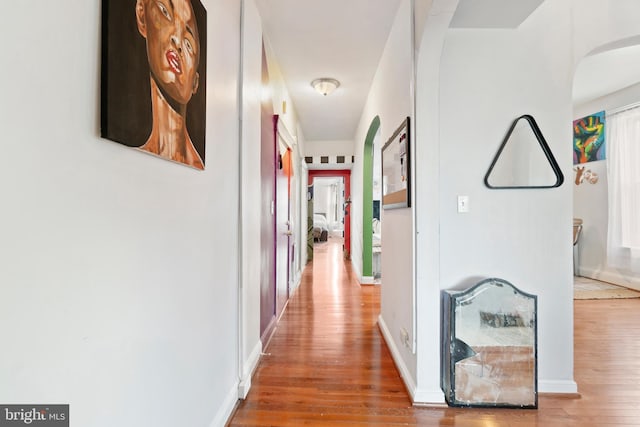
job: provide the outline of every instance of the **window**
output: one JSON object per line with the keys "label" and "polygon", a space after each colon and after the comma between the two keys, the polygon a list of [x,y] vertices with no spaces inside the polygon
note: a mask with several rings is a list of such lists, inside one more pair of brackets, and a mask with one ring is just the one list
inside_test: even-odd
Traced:
{"label": "window", "polygon": [[607,115],[607,131],[609,190],[608,261],[610,265],[630,268],[635,266],[634,270],[640,266],[640,108],[636,107]]}

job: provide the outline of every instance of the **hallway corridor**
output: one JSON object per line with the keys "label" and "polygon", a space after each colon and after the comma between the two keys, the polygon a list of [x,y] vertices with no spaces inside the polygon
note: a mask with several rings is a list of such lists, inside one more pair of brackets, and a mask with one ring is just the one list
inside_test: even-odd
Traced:
{"label": "hallway corridor", "polygon": [[380,286],[360,286],[352,276],[349,263],[343,262],[341,243],[337,238],[316,245],[315,258],[305,269],[300,287],[293,295],[262,358],[253,378],[253,385],[245,401],[241,401],[229,426],[294,426],[311,425],[334,426],[391,426],[398,425],[483,427],[640,426],[640,363],[637,356],[640,351],[640,299],[575,301],[575,378],[579,385],[580,397],[539,396],[539,410],[449,408],[445,406],[428,408],[413,407],[376,324],[380,302]]}
{"label": "hallway corridor", "polygon": [[379,311],[380,287],[360,286],[352,276],[350,266],[342,257],[342,239],[331,237],[328,242],[315,244],[314,259],[305,269],[300,286],[291,299],[267,348],[253,380],[252,388],[246,401],[241,404],[231,425],[303,425],[309,422],[333,425],[346,421],[364,423],[376,416],[387,425],[396,418],[387,418],[386,414],[397,414],[397,409],[410,407],[411,403],[376,324]]}

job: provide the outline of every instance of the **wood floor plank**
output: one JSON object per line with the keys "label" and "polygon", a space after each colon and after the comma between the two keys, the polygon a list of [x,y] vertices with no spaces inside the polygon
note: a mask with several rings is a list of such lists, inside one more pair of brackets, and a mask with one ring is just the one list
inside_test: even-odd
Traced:
{"label": "wood floor plank", "polygon": [[578,383],[580,396],[573,398],[540,394],[538,410],[445,408],[413,407],[376,323],[380,308],[380,287],[359,285],[353,278],[349,265],[343,261],[341,243],[330,240],[316,251],[314,261],[305,269],[300,287],[293,295],[260,362],[247,399],[241,402],[230,422],[230,426],[404,426],[524,427],[529,426],[552,427],[640,427],[640,299],[600,300],[575,300],[574,318],[575,332],[574,342],[575,379]]}

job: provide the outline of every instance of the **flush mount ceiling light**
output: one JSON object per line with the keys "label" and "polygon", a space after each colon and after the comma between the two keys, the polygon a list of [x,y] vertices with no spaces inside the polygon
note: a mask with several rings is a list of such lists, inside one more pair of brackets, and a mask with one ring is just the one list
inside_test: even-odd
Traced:
{"label": "flush mount ceiling light", "polygon": [[331,78],[320,78],[312,81],[311,85],[316,91],[325,96],[331,93],[340,86],[340,82],[338,80]]}

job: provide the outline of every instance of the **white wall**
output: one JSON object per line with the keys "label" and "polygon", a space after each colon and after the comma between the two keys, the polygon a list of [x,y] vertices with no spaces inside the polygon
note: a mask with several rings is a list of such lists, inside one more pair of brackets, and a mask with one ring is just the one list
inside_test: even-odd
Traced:
{"label": "white wall", "polygon": [[[306,149],[304,145],[305,139],[299,125],[297,113],[288,91],[276,56],[271,47],[267,34],[264,35],[265,45],[265,51],[268,65],[271,95],[273,102],[274,114],[278,114],[280,119],[295,139],[299,146],[300,153],[305,153]],[[286,105],[286,113],[282,107],[284,102]]]}
{"label": "white wall", "polygon": [[[640,278],[625,269],[613,267],[607,264],[608,193],[607,160],[578,165],[598,174],[600,180],[595,184],[590,184],[585,181],[580,185],[574,185],[575,172],[569,181],[573,184],[574,194],[573,215],[584,220],[583,228],[577,250],[578,273],[585,276],[607,281],[640,290]],[[630,87],[581,105],[574,107],[573,119],[577,119],[602,110],[608,111],[640,101],[640,83]],[[580,72],[579,64],[576,73]]]}
{"label": "white wall", "polygon": [[[300,284],[303,269],[306,264],[307,252],[306,248],[307,244],[306,238],[307,234],[307,219],[306,215],[307,185],[308,178],[306,173],[306,169],[302,168],[303,161],[300,154],[300,144],[296,144],[292,152],[292,164],[294,171],[294,175],[291,180],[290,215],[291,227],[293,234],[292,242],[294,254],[291,255],[294,257],[290,279],[290,298],[293,294],[293,292]],[[302,217],[303,209],[303,205],[305,215]]]}
{"label": "white wall", "polygon": [[[267,34],[263,34],[269,74],[269,86],[267,90],[271,91],[271,98],[273,102],[274,114],[279,115],[279,132],[287,136],[287,143],[293,146],[293,153],[292,160],[296,163],[296,172],[301,170],[297,166],[301,164],[307,149],[307,143],[299,123],[297,112],[289,93],[277,58],[271,47]],[[294,225],[292,230],[296,248],[296,256],[299,261],[293,273],[294,281],[292,288],[297,288],[306,259],[306,227],[301,228]],[[306,172],[293,174],[291,189],[299,188],[305,196],[299,200],[302,204],[306,199],[307,176]],[[283,103],[286,104],[286,111],[283,110]],[[300,218],[306,225],[306,219]],[[301,208],[299,213],[303,213]]]}
{"label": "white wall", "polygon": [[[438,345],[439,316],[437,312],[439,290],[472,283],[483,277],[494,276],[505,278],[524,290],[538,295],[538,317],[539,391],[544,392],[573,392],[577,389],[573,377],[573,327],[571,257],[572,177],[571,138],[571,88],[575,64],[581,56],[599,45],[640,30],[630,17],[637,16],[640,3],[616,2],[546,1],[517,30],[481,30],[465,29],[444,31],[458,1],[435,1],[428,15],[418,60],[417,139],[417,242],[417,272],[418,352],[417,401],[439,401],[439,360],[433,349]],[[487,190],[482,181],[491,160],[512,120],[525,112],[535,117],[568,181],[561,188],[545,190]],[[456,195],[469,195],[471,212],[456,214]]]}
{"label": "white wall", "polygon": [[298,200],[300,201],[299,232],[300,239],[298,241],[298,247],[300,250],[300,275],[308,262],[308,254],[307,250],[308,238],[308,205],[307,201],[308,193],[308,170],[306,162],[303,160],[299,160],[300,168],[299,168],[301,177],[300,182],[300,196]]}
{"label": "white wall", "polygon": [[[369,94],[355,137],[355,146],[356,160],[353,167],[352,178],[352,263],[358,274],[362,274],[362,187],[364,142],[371,123],[376,116],[380,117],[380,137],[383,145],[412,111],[412,98],[410,88],[412,73],[411,46],[411,9],[409,0],[402,0],[400,5]],[[413,269],[412,246],[413,236],[412,209],[381,210],[382,234],[384,238],[382,244],[382,269],[381,312],[379,323],[386,335],[387,343],[393,352],[398,366],[405,380],[411,382],[416,373],[416,360],[411,348],[403,346],[400,342],[400,328],[405,329],[410,334],[410,343],[414,339],[413,316]]]}
{"label": "white wall", "polygon": [[[569,80],[556,82],[546,69],[569,70],[570,60],[558,61],[546,54],[544,47],[529,42],[541,31],[552,32],[558,46],[568,46],[569,34],[560,22],[566,21],[567,13],[561,7],[553,12],[544,9],[529,19],[538,20],[539,25],[518,30],[451,30],[447,36],[442,61],[441,100],[441,130],[440,161],[448,167],[441,171],[440,202],[440,253],[441,289],[448,289],[468,281],[473,277],[501,277],[526,292],[538,295],[539,378],[541,390],[546,392],[547,382],[572,381],[572,354],[571,203],[571,186],[566,184],[557,189],[535,190],[490,190],[484,186],[483,178],[505,134],[514,119],[523,114],[533,114],[554,155],[566,174],[570,153],[565,144],[570,139]],[[469,195],[470,213],[461,215],[456,212],[457,195]]]}
{"label": "white wall", "polygon": [[316,140],[314,141],[307,141],[305,149],[305,155],[308,156],[350,156],[354,155],[354,143],[350,140],[326,140],[320,141]]}
{"label": "white wall", "polygon": [[429,10],[421,14],[424,18],[424,23],[419,23],[418,28],[424,28],[422,35],[416,33],[418,49],[417,59],[415,153],[415,183],[414,190],[416,195],[414,207],[416,226],[415,246],[416,276],[415,306],[417,330],[416,335],[417,377],[413,379],[415,388],[414,401],[442,403],[444,399],[439,386],[439,374],[435,371],[440,365],[440,227],[438,213],[440,209],[440,180],[441,170],[449,165],[441,165],[440,156],[440,88],[441,70],[440,61],[448,27],[458,4],[458,0],[435,0],[427,6],[423,0],[417,3]]}
{"label": "white wall", "polygon": [[55,2],[38,2],[36,15],[31,1],[4,4],[5,21],[0,31],[11,66],[5,67],[0,85],[0,125],[4,155],[0,156],[0,186],[3,208],[0,212],[0,247],[2,295],[0,302],[0,332],[4,342],[0,357],[0,401],[7,403],[70,403],[72,426],[222,426],[237,399],[237,267],[238,108],[237,101],[239,3],[233,0],[203,1],[208,11],[207,147],[205,172],[152,157],[99,137],[100,50],[101,2],[63,0]]}
{"label": "white wall", "polygon": [[374,138],[373,147],[373,185],[372,189],[373,195],[373,200],[381,201],[382,197],[382,160],[381,151],[383,143],[381,140],[381,137],[379,131]]}
{"label": "white wall", "polygon": [[318,177],[314,179],[314,202],[313,206],[315,215],[319,213],[325,215],[326,217],[330,215],[332,203],[331,198],[331,184],[337,184],[337,179],[331,178],[324,178]]}
{"label": "white wall", "polygon": [[261,98],[263,89],[261,81],[262,61],[262,33],[260,17],[253,0],[245,0],[244,5],[243,47],[242,122],[242,139],[241,143],[242,163],[242,259],[242,303],[241,324],[242,342],[240,359],[241,385],[238,396],[244,398],[250,387],[252,374],[259,360],[262,347],[260,336],[260,274],[261,263],[255,261],[260,259],[260,245],[256,243],[256,236],[260,236],[261,190]]}

